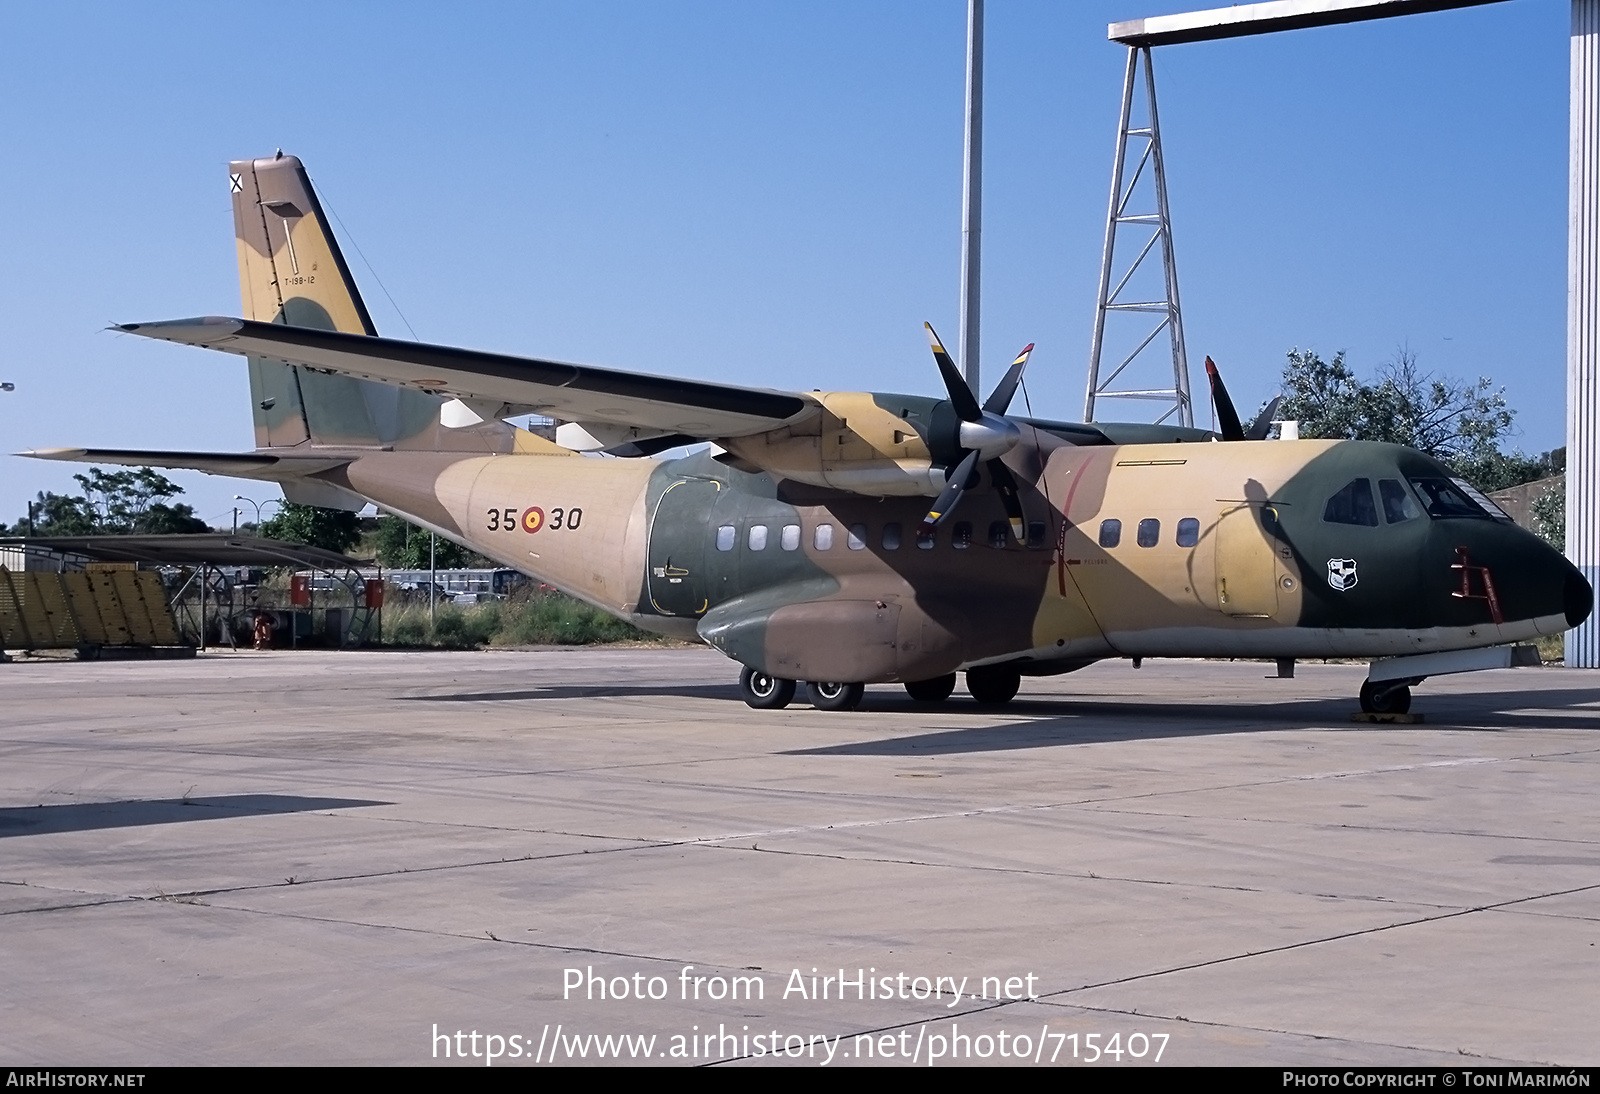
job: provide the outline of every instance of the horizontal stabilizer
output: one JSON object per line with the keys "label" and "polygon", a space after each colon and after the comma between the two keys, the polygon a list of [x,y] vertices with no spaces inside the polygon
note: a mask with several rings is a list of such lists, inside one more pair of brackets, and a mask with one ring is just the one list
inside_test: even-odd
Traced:
{"label": "horizontal stabilizer", "polygon": [[331,458],[325,455],[310,457],[288,457],[257,453],[214,453],[171,451],[74,448],[53,448],[19,452],[19,456],[58,461],[195,470],[211,474],[272,481],[302,478],[349,463],[349,458]]}
{"label": "horizontal stabilizer", "polygon": [[229,318],[210,317],[157,323],[128,324],[115,328],[128,333],[292,364],[449,396],[470,403],[503,405],[505,416],[532,412],[568,421],[605,422],[709,439],[762,433],[807,418],[818,410],[817,403],[800,394],[686,380],[333,331]]}

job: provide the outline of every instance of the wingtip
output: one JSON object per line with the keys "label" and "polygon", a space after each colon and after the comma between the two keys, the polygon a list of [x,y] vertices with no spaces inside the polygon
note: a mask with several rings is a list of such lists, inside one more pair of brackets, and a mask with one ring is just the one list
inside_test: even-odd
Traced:
{"label": "wingtip", "polygon": [[204,316],[193,318],[152,322],[114,324],[108,329],[120,332],[191,344],[203,344],[224,340],[237,334],[244,328],[244,321],[237,318],[225,316]]}
{"label": "wingtip", "polygon": [[73,461],[86,455],[88,450],[80,448],[48,448],[46,449],[25,450],[14,453],[15,456],[41,459]]}

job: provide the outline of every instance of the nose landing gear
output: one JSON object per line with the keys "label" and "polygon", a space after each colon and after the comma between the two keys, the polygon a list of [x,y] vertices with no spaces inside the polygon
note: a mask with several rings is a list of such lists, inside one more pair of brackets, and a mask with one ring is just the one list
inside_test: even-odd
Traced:
{"label": "nose landing gear", "polygon": [[1360,703],[1363,711],[1370,714],[1406,714],[1409,710],[1411,702],[1410,680],[1375,682],[1369,680],[1362,685],[1360,692]]}

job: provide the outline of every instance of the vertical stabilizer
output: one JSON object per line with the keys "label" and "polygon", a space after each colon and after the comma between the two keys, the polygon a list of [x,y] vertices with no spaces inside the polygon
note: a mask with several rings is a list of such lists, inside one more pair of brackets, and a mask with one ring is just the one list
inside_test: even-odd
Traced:
{"label": "vertical stabilizer", "polygon": [[[232,162],[229,169],[244,318],[258,321],[368,335],[377,333],[301,161],[281,153],[271,158]],[[420,392],[250,357],[249,366],[257,447],[277,448],[301,445],[352,447],[402,446],[436,432],[441,398]]]}

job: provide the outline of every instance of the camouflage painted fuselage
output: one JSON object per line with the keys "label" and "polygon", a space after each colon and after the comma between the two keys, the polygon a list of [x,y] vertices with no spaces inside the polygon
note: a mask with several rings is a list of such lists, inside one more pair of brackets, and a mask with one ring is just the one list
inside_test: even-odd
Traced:
{"label": "camouflage painted fuselage", "polygon": [[[1028,541],[1011,539],[998,497],[983,484],[929,537],[917,537],[926,498],[868,497],[736,470],[704,454],[662,462],[531,454],[474,457],[437,453],[375,453],[344,468],[339,484],[652,631],[703,639],[738,661],[786,678],[865,681],[921,680],[975,664],[1014,663],[1025,673],[1060,672],[1108,656],[1382,656],[1500,644],[1564,630],[1577,589],[1573,567],[1534,536],[1489,516],[1434,518],[1415,508],[1408,519],[1368,526],[1325,520],[1329,498],[1348,483],[1450,474],[1429,458],[1394,445],[1316,441],[1075,447],[1041,433],[1006,457],[1024,490]],[[1480,571],[1487,571],[1496,602],[1492,608]],[[1462,553],[1474,571],[1462,582]]]}

